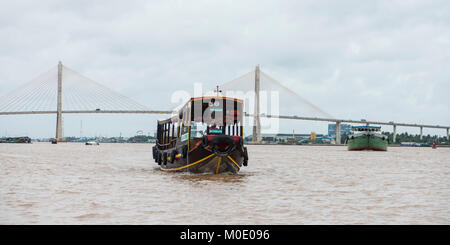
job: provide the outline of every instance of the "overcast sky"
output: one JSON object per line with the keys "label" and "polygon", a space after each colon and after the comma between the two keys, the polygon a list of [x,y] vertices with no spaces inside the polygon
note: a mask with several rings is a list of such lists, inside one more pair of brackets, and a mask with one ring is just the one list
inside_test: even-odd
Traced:
{"label": "overcast sky", "polygon": [[[0,9],[0,97],[55,66],[59,59],[68,67],[153,109],[171,109],[170,98],[172,92],[179,89],[192,90],[192,83],[199,82],[210,88],[244,74],[260,64],[263,71],[337,118],[360,119],[450,125],[450,1],[392,1],[298,1],[169,1],[83,1],[42,0],[38,1],[4,1]],[[78,116],[65,116],[65,135],[132,135],[138,130],[153,132],[157,116],[127,116],[101,115]],[[0,136],[26,134],[36,137],[52,137],[54,133],[55,116],[0,116]],[[311,132],[326,133],[326,123],[296,122],[282,132]],[[432,133],[446,134],[443,130],[425,130],[425,134]],[[417,134],[419,129],[400,129]]]}

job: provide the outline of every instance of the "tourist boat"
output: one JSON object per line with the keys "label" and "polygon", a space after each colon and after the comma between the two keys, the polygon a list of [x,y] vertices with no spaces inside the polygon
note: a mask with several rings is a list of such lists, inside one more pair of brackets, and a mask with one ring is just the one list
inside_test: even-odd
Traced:
{"label": "tourist boat", "polygon": [[239,99],[219,96],[205,96],[191,98],[178,110],[169,118],[157,121],[157,139],[156,144],[153,148],[153,157],[163,171],[180,171],[196,173],[237,173],[242,166],[247,166],[248,158],[247,149],[243,143],[243,101]]}
{"label": "tourist boat", "polygon": [[377,126],[353,126],[352,128],[353,134],[349,135],[347,139],[348,150],[352,151],[357,150],[366,150],[385,151],[387,150],[388,138],[384,135],[380,133],[381,127]]}

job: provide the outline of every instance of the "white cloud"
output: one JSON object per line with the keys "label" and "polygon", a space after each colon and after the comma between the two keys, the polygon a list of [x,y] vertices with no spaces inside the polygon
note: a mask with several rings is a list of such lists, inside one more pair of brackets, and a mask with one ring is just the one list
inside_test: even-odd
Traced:
{"label": "white cloud", "polygon": [[[169,101],[172,92],[180,89],[192,89],[192,83],[201,82],[211,87],[248,72],[257,64],[267,73],[336,117],[359,118],[365,116],[369,119],[442,124],[450,124],[450,98],[447,94],[450,89],[450,50],[448,46],[450,38],[450,4],[446,1],[379,1],[363,2],[354,0],[340,1],[91,1],[66,1],[44,0],[40,1],[11,1],[3,3],[0,13],[0,96],[53,67],[60,59],[69,67],[150,107],[161,109],[171,108]],[[0,126],[9,123],[0,118]],[[141,127],[154,127],[147,122]]]}

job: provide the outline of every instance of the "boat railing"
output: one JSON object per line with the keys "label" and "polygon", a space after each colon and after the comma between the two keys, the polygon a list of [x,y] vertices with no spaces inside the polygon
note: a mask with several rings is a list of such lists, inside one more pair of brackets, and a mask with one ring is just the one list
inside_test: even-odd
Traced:
{"label": "boat railing", "polygon": [[161,149],[167,149],[175,147],[177,139],[175,138],[173,139],[168,143],[163,144],[157,143],[158,148]]}

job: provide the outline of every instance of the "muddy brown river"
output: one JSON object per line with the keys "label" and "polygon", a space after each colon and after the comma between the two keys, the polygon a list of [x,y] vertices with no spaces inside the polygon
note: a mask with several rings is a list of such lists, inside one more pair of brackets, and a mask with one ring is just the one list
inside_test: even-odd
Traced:
{"label": "muddy brown river", "polygon": [[450,224],[450,148],[437,148],[390,147],[387,152],[350,152],[343,146],[280,146],[249,145],[249,167],[243,167],[238,174],[204,175],[160,171],[152,159],[151,144],[101,144],[97,146],[88,146],[76,143],[62,143],[55,145],[48,143],[27,144],[0,144],[0,224]]}

